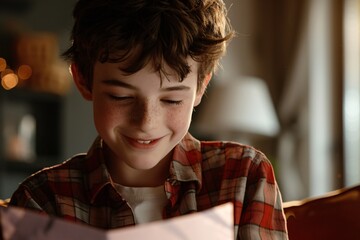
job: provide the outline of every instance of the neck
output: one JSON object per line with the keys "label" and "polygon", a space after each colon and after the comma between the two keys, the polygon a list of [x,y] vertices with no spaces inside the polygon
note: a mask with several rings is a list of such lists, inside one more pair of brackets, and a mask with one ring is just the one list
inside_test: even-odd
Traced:
{"label": "neck", "polygon": [[106,164],[113,181],[124,186],[133,187],[154,187],[162,185],[165,181],[169,174],[170,163],[172,154],[171,151],[165,158],[160,161],[157,165],[150,169],[135,169],[129,166],[125,163],[119,159],[114,159],[114,157],[106,157],[107,161]]}

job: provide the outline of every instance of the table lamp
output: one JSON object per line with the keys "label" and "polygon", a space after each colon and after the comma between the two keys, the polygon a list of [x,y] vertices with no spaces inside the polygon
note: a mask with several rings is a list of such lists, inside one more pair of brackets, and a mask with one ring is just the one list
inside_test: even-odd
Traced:
{"label": "table lamp", "polygon": [[197,113],[197,118],[194,122],[194,130],[203,136],[212,136],[218,138],[218,140],[230,140],[239,141],[243,143],[248,143],[253,138],[261,136],[273,137],[277,135],[279,131],[279,123],[267,85],[263,80],[256,77],[247,76],[244,76],[213,86],[210,91],[207,99],[205,98],[203,104]]}

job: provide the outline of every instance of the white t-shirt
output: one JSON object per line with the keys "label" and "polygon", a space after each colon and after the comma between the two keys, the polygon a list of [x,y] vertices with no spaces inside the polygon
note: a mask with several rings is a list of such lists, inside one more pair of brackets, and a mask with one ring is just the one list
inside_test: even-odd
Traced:
{"label": "white t-shirt", "polygon": [[123,186],[119,184],[115,184],[116,189],[129,204],[133,211],[135,219],[135,223],[138,224],[145,223],[162,219],[162,213],[164,208],[167,203],[167,199],[163,185],[156,187],[129,187]]}

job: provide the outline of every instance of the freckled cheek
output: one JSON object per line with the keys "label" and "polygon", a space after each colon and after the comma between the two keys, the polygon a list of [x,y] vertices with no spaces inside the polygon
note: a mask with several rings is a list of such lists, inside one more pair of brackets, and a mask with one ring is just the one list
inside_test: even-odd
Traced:
{"label": "freckled cheek", "polygon": [[180,110],[173,111],[167,115],[167,119],[168,125],[172,126],[172,128],[177,129],[182,129],[187,130],[189,126],[191,121],[191,117],[192,111],[187,111],[187,109],[178,109]]}
{"label": "freckled cheek", "polygon": [[97,129],[99,127],[105,128],[104,127],[108,128],[115,127],[125,121],[126,121],[125,117],[130,115],[128,113],[127,115],[125,110],[122,111],[118,108],[114,106],[109,105],[105,103],[97,103],[99,104],[94,104],[94,110],[93,108],[95,124],[97,125]]}

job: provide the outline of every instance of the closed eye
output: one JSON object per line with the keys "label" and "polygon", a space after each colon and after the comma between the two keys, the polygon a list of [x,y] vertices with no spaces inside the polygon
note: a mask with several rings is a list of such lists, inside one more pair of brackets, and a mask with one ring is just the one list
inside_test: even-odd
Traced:
{"label": "closed eye", "polygon": [[167,104],[174,105],[180,105],[184,102],[181,100],[161,100]]}
{"label": "closed eye", "polygon": [[132,100],[134,98],[130,96],[119,96],[108,94],[110,95],[108,95],[110,99],[118,101]]}

